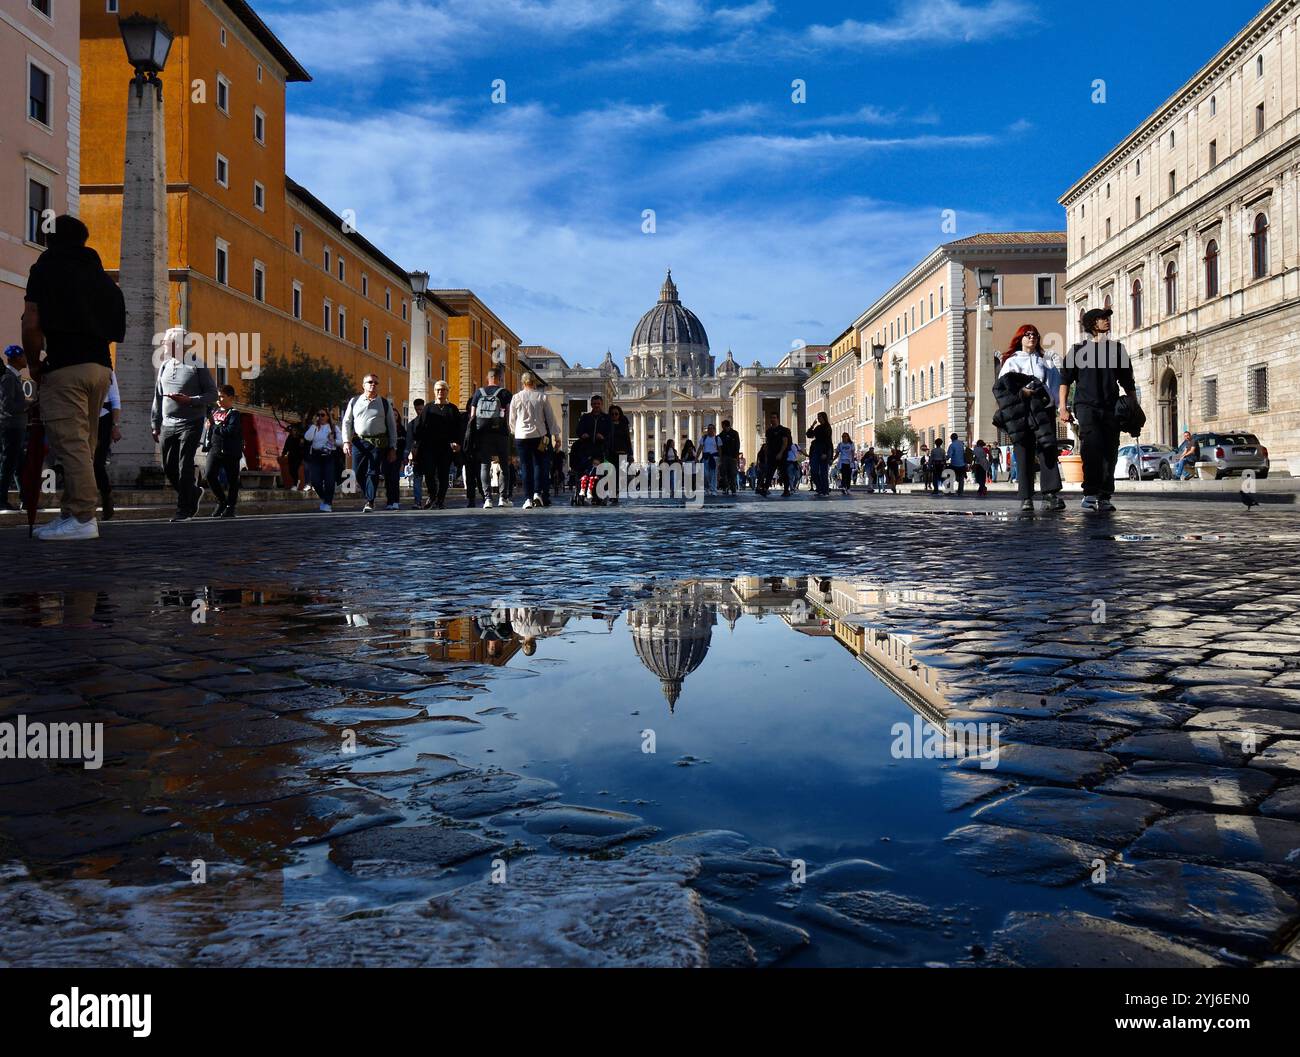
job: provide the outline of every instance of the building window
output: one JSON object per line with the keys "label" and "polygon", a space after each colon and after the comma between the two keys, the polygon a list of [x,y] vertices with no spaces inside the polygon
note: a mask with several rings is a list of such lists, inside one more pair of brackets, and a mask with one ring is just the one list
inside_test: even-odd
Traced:
{"label": "building window", "polygon": [[404,299],[402,302],[402,309],[401,314],[403,321],[407,321],[408,317],[408,307],[407,303]]}
{"label": "building window", "polygon": [[403,340],[402,347],[402,353],[401,364],[404,368],[408,366],[408,343]]}
{"label": "building window", "polygon": [[1081,237],[1080,242],[1080,256],[1086,256],[1087,250],[1087,242],[1086,237]]}
{"label": "building window", "polygon": [[1112,235],[1112,223],[1111,218],[1107,217],[1105,221],[1105,235],[1106,239],[1110,239]]}
{"label": "building window", "polygon": [[1207,245],[1204,258],[1205,278],[1205,290],[1207,298],[1213,298],[1218,296],[1220,287],[1219,278],[1219,249],[1216,240],[1210,240]]}
{"label": "building window", "polygon": [[256,69],[256,77],[258,82],[261,83],[263,79],[263,66],[259,63]]}
{"label": "building window", "polygon": [[361,277],[361,291],[364,296],[368,297],[368,276],[363,273]]}
{"label": "building window", "polygon": [[1256,135],[1262,135],[1265,128],[1265,103],[1259,103],[1256,108]]}
{"label": "building window", "polygon": [[932,364],[929,369],[929,388],[930,396],[933,397],[936,395],[935,382],[935,369]]}
{"label": "building window", "polygon": [[1113,309],[1113,299],[1111,293],[1107,292],[1103,298],[1102,307],[1108,309]]}
{"label": "building window", "polygon": [[229,114],[230,96],[230,83],[228,79],[219,74],[217,78],[217,90],[216,103],[218,110],[224,114]]}
{"label": "building window", "polygon": [[323,304],[323,330],[328,334],[332,331],[333,309],[332,303],[327,298]]}
{"label": "building window", "polygon": [[1041,276],[1037,278],[1037,306],[1050,306],[1055,304],[1054,291],[1054,278],[1051,276]]}
{"label": "building window", "polygon": [[392,339],[391,334],[386,334],[385,339],[385,356],[386,360],[391,361],[392,357]]}
{"label": "building window", "polygon": [[1165,304],[1166,315],[1173,316],[1177,311],[1177,263],[1171,260],[1167,265],[1165,272]]}
{"label": "building window", "polygon": [[1175,131],[1171,130],[1169,136],[1170,141],[1169,144],[1170,149],[1174,148],[1176,144]]}
{"label": "building window", "polygon": [[299,227],[295,225],[293,239],[293,248],[295,254],[301,256],[303,251],[303,230]]}
{"label": "building window", "polygon": [[51,19],[51,8],[52,0],[29,0],[30,6],[39,13]]}
{"label": "building window", "polygon": [[224,285],[228,285],[229,261],[229,244],[219,238],[216,243],[215,278],[218,283]]}
{"label": "building window", "polygon": [[346,309],[341,305],[338,310],[338,336],[345,341],[347,337],[346,314]]}
{"label": "building window", "polygon": [[1105,186],[1105,196],[1108,201],[1111,196],[1111,184],[1108,182]]}
{"label": "building window", "polygon": [[1217,417],[1218,409],[1218,389],[1217,378],[1205,378],[1203,382],[1202,414],[1204,418],[1209,419]]}
{"label": "building window", "polygon": [[1080,206],[1080,219],[1086,219],[1086,202],[1082,202]]}
{"label": "building window", "polygon": [[391,290],[386,288],[385,293],[385,306],[386,310],[391,311]]}
{"label": "building window", "polygon": [[1132,325],[1134,329],[1140,329],[1143,325],[1143,294],[1142,283],[1140,279],[1134,279],[1131,288],[1132,318]]}
{"label": "building window", "polygon": [[111,14],[118,13],[119,9],[118,0],[106,0],[106,12]]}
{"label": "building window", "polygon": [[1210,100],[1210,114],[1213,118],[1217,113],[1217,97],[1212,96]]}
{"label": "building window", "polygon": [[52,127],[51,110],[52,79],[51,74],[29,61],[29,102],[28,113],[30,118],[47,127]]}
{"label": "building window", "polygon": [[340,255],[337,260],[337,273],[339,281],[344,282],[346,273],[345,268],[345,260]]}
{"label": "building window", "polygon": [[945,296],[944,287],[941,285],[939,289],[939,308],[941,313],[945,311]]}
{"label": "building window", "polygon": [[219,154],[216,157],[216,181],[219,186],[229,188],[229,162],[223,155]]}
{"label": "building window", "polygon": [[941,394],[946,393],[945,364],[941,361],[939,364],[939,390]]}
{"label": "building window", "polygon": [[932,291],[929,295],[929,306],[930,318],[933,319],[935,315],[935,296]]}
{"label": "building window", "polygon": [[1214,168],[1217,164],[1217,140],[1211,140],[1209,144],[1209,167]]}
{"label": "building window", "polygon": [[259,181],[254,181],[254,193],[253,197],[255,207],[260,211],[265,211],[265,188]]}
{"label": "building window", "polygon": [[265,266],[260,262],[255,261],[253,267],[253,298],[261,303],[265,301]]}
{"label": "building window", "polygon": [[1256,58],[1256,65],[1257,79],[1263,77],[1264,73],[1264,59],[1262,54]]}
{"label": "building window", "polygon": [[323,249],[323,268],[327,273],[331,271],[332,259],[332,255],[330,247],[327,244]]}
{"label": "building window", "polygon": [[50,188],[40,181],[28,178],[27,242],[42,246],[48,245],[44,221],[47,212],[50,208]]}
{"label": "building window", "polygon": [[1135,212],[1135,220],[1140,220],[1142,216],[1142,200],[1140,195],[1135,197],[1134,214]]}
{"label": "building window", "polygon": [[259,108],[254,108],[254,136],[255,140],[258,144],[265,145],[265,113]]}
{"label": "building window", "polygon": [[1269,408],[1269,390],[1268,367],[1264,365],[1254,365],[1249,369],[1248,380],[1248,408],[1251,413],[1257,413],[1266,412]]}
{"label": "building window", "polygon": [[363,320],[362,329],[362,349],[368,352],[370,347],[369,338],[369,325],[368,321]]}
{"label": "building window", "polygon": [[1168,183],[1170,196],[1176,195],[1177,191],[1177,184],[1176,171],[1170,171]]}
{"label": "building window", "polygon": [[292,291],[292,315],[294,319],[302,320],[302,308],[303,288],[300,282],[294,281]]}
{"label": "building window", "polygon": [[1267,217],[1263,212],[1256,216],[1251,237],[1252,274],[1254,279],[1259,279],[1267,276],[1269,271],[1269,222]]}
{"label": "building window", "polygon": [[224,47],[227,45],[227,34],[226,29],[222,27],[219,32],[221,46]]}
{"label": "building window", "polygon": [[1141,176],[1141,158],[1136,159],[1135,166],[1135,175],[1139,177]]}

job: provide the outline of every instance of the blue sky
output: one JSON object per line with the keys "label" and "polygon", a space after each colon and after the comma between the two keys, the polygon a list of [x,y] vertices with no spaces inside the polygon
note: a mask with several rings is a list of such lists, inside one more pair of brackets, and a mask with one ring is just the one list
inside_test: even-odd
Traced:
{"label": "blue sky", "polygon": [[[337,211],[355,209],[360,230],[401,264],[430,271],[434,285],[473,287],[527,343],[550,345],[573,362],[596,364],[609,347],[620,365],[636,320],[655,301],[665,268],[671,266],[684,302],[701,317],[719,359],[730,346],[741,363],[774,362],[795,342],[828,343],[900,275],[941,242],[985,230],[1062,229],[1061,193],[1202,65],[1263,6],[1261,0],[1090,0],[892,0],[864,3],[720,0],[256,0],[258,11],[316,78],[289,88],[288,170]],[[941,232],[943,210],[957,212],[957,236]],[[1106,80],[1107,103],[1092,104],[1092,81]],[[505,80],[506,103],[492,103],[492,83]],[[793,80],[806,82],[806,103],[792,102]],[[655,210],[656,233],[642,233],[646,209]]]}

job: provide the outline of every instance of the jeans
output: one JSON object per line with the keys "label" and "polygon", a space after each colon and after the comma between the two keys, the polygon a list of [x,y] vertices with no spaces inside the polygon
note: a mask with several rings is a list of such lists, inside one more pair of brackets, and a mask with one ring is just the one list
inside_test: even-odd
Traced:
{"label": "jeans", "polygon": [[546,454],[539,449],[543,438],[536,438],[521,438],[516,441],[520,458],[525,501],[529,501],[535,496],[549,498],[550,490]]}
{"label": "jeans", "polygon": [[953,465],[951,468],[955,477],[957,488],[955,493],[959,496],[964,496],[964,488],[967,472],[967,468],[963,465]]}
{"label": "jeans", "polygon": [[414,502],[417,507],[422,506],[423,499],[422,488],[422,476],[417,466],[413,465],[412,470],[412,483]]}
{"label": "jeans", "polygon": [[1175,468],[1175,478],[1179,480],[1188,479],[1193,479],[1197,459],[1189,456],[1179,460]]}
{"label": "jeans", "polygon": [[0,506],[8,503],[8,492],[11,486],[20,490],[21,484],[19,477],[25,452],[26,426],[7,427],[0,431]]}
{"label": "jeans", "polygon": [[727,456],[720,456],[718,464],[718,477],[722,484],[722,491],[727,494],[736,494],[738,478],[737,458]]}
{"label": "jeans", "polygon": [[1084,476],[1083,491],[1085,496],[1092,496],[1108,500],[1114,493],[1114,472],[1117,461],[1120,438],[1120,425],[1114,417],[1101,409],[1085,405],[1077,405],[1074,412],[1078,420]]}
{"label": "jeans", "polygon": [[987,490],[987,469],[981,465],[977,464],[973,468],[974,479],[978,487],[978,492],[981,496],[986,494]]}
{"label": "jeans", "polygon": [[[225,508],[232,511],[236,508],[240,485],[240,455],[224,456],[214,450],[207,455],[204,473],[208,486],[212,491],[218,502],[219,508]],[[224,473],[226,484],[224,489],[220,481]]]}
{"label": "jeans", "polygon": [[384,463],[388,449],[380,449],[357,437],[353,442],[353,464],[355,476],[363,491],[366,504],[373,505],[376,499],[379,481],[384,474]]}
{"label": "jeans", "polygon": [[316,492],[322,503],[332,506],[334,497],[336,484],[335,459],[333,453],[312,453],[307,456],[306,461],[309,483]]}
{"label": "jeans", "polygon": [[164,425],[160,437],[162,460],[167,479],[177,494],[177,515],[191,517],[197,512],[201,494],[195,478],[196,454],[201,439],[202,424],[194,421],[170,426]]}
{"label": "jeans", "polygon": [[847,492],[852,487],[854,470],[851,464],[844,463],[840,465],[840,479],[841,489]]}
{"label": "jeans", "polygon": [[1055,450],[1041,450],[1017,444],[1015,448],[1015,460],[1013,464],[1017,469],[1023,467],[1023,472],[1018,474],[1018,496],[1021,501],[1032,500],[1034,495],[1036,472],[1041,478],[1040,485],[1043,496],[1052,495],[1061,492],[1063,486]]}
{"label": "jeans", "polygon": [[704,480],[706,492],[717,492],[718,472],[717,456],[706,455],[702,457],[702,462],[704,470]]}
{"label": "jeans", "polygon": [[816,448],[810,454],[810,473],[816,492],[820,495],[828,495],[830,490],[829,481],[829,468],[828,453]]}

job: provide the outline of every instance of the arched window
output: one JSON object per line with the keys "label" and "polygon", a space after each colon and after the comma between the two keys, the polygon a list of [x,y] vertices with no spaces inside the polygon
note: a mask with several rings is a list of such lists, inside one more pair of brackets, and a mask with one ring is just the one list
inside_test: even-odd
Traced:
{"label": "arched window", "polygon": [[939,390],[941,394],[946,393],[945,372],[945,364],[941,361],[939,365]]}
{"label": "arched window", "polygon": [[1143,325],[1143,296],[1142,283],[1140,279],[1133,279],[1131,297],[1132,303],[1132,323],[1133,329],[1140,329]]}
{"label": "arched window", "polygon": [[1216,240],[1210,240],[1207,245],[1204,258],[1205,278],[1205,292],[1207,298],[1218,297],[1220,288],[1219,277],[1219,249]]}
{"label": "arched window", "polygon": [[1269,222],[1266,214],[1260,212],[1255,219],[1252,235],[1252,271],[1254,279],[1259,279],[1267,276],[1269,271]]}
{"label": "arched window", "polygon": [[1166,315],[1174,315],[1177,311],[1177,263],[1171,260],[1167,265],[1165,272],[1165,307]]}
{"label": "arched window", "polygon": [[1113,301],[1112,296],[1108,291],[1103,298],[1103,307],[1107,309],[1113,309]]}
{"label": "arched window", "polygon": [[935,388],[935,369],[932,364],[929,370],[930,386],[930,392],[932,397],[938,394]]}
{"label": "arched window", "polygon": [[916,385],[916,378],[915,374],[912,374],[909,379],[909,404],[913,404],[917,401],[915,399]]}

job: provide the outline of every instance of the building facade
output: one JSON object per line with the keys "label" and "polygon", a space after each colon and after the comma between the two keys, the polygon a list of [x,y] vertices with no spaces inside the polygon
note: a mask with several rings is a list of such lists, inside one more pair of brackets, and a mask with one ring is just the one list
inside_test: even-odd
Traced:
{"label": "building facade", "polygon": [[[1065,341],[1065,232],[982,233],[938,247],[867,309],[853,324],[854,342],[839,339],[832,348],[837,354],[807,383],[810,390],[829,380],[833,423],[840,422],[860,446],[876,444],[876,429],[884,420],[903,419],[919,436],[912,452],[956,434],[969,442],[995,439],[993,389],[998,359],[1022,324],[1037,326],[1050,354],[1062,355]],[[988,311],[981,310],[978,272],[990,268],[995,274]]]}
{"label": "building facade", "polygon": [[723,420],[730,420],[741,435],[743,454],[752,459],[758,448],[767,411],[775,411],[793,430],[802,426],[804,365],[805,350],[793,352],[775,368],[739,366],[730,350],[720,364],[713,355],[703,323],[683,302],[669,271],[661,287],[659,299],[634,327],[622,371],[608,350],[598,366],[569,365],[561,355],[540,345],[525,348],[525,358],[547,387],[567,447],[576,439],[577,423],[594,395],[603,397],[606,407],[617,403],[630,423],[634,459],[661,458],[670,438],[679,451],[687,438],[697,443],[707,425],[719,428]]}
{"label": "building facade", "polygon": [[1114,309],[1113,330],[1130,351],[1149,425],[1142,440],[1177,445],[1184,429],[1252,432],[1272,451],[1274,465],[1288,460],[1294,473],[1300,466],[1300,117],[1300,4],[1295,0],[1273,0],[1158,109],[1065,193],[1069,250],[1067,292],[1073,337],[1084,309],[1105,306]]}
{"label": "building facade", "polygon": [[78,4],[59,0],[15,0],[0,9],[0,165],[0,347],[20,341],[20,322],[29,270],[45,246],[47,233],[54,217],[64,213],[80,215],[81,64],[79,54],[80,12]]}
{"label": "building facade", "polygon": [[466,289],[440,289],[431,291],[432,296],[448,312],[445,356],[446,370],[443,379],[449,382],[449,401],[464,408],[477,387],[486,383],[488,370],[495,362],[505,369],[504,385],[515,392],[520,384],[520,339],[473,291]]}
{"label": "building facade", "polygon": [[[286,86],[309,81],[311,77],[247,3],[235,0],[133,0],[131,10],[162,18],[176,36],[162,77],[165,119],[171,324],[198,335],[235,336],[250,353],[235,363],[212,362],[218,376],[244,396],[257,366],[246,363],[255,348],[263,359],[303,352],[342,368],[358,385],[365,372],[379,375],[381,393],[406,408],[416,315],[409,274],[364,238],[349,216],[340,216],[285,173]],[[82,214],[108,270],[119,265],[126,103],[131,75],[118,28],[118,14],[101,0],[82,0],[80,46],[85,134],[81,178]],[[420,322],[442,341],[447,317],[435,306]],[[439,359],[437,340],[425,357]]]}

